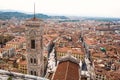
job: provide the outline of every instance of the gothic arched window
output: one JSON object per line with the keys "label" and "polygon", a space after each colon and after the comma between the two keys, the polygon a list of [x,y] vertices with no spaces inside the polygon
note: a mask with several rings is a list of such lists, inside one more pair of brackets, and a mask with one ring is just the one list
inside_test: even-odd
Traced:
{"label": "gothic arched window", "polygon": [[30,62],[33,63],[33,59],[31,57]]}
{"label": "gothic arched window", "polygon": [[30,74],[33,75],[33,71],[31,71]]}
{"label": "gothic arched window", "polygon": [[34,57],[34,62],[36,65],[36,59]]}
{"label": "gothic arched window", "polygon": [[31,49],[35,49],[35,40],[31,40]]}
{"label": "gothic arched window", "polygon": [[36,70],[35,72],[34,70],[34,75],[37,76]]}

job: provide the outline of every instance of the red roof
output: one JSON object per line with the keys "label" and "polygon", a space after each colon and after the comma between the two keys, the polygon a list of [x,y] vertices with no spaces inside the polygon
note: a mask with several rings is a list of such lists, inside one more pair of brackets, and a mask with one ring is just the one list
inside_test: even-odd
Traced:
{"label": "red roof", "polygon": [[78,64],[73,62],[69,60],[68,61],[64,61],[59,63],[56,71],[54,77],[53,75],[53,80],[79,80],[80,79],[79,72],[79,65]]}

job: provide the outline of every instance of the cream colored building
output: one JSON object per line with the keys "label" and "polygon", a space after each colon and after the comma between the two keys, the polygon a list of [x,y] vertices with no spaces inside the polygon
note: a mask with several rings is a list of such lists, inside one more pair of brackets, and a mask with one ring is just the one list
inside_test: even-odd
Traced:
{"label": "cream colored building", "polygon": [[6,43],[6,46],[11,47],[17,49],[23,48],[23,43],[24,45],[26,41],[25,37],[17,36],[15,38],[10,41]]}

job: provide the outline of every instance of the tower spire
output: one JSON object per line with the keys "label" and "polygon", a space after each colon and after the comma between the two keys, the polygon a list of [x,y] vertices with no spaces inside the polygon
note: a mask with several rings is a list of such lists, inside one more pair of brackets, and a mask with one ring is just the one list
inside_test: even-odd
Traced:
{"label": "tower spire", "polygon": [[35,2],[34,5],[34,20],[36,18],[35,15]]}

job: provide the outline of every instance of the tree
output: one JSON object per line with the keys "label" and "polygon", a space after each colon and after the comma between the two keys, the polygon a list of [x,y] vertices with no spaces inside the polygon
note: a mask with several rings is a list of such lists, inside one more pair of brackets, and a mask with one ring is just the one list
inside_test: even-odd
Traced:
{"label": "tree", "polygon": [[12,77],[10,75],[9,78],[6,80],[12,80]]}
{"label": "tree", "polygon": [[23,54],[22,56],[22,60],[26,60],[26,58]]}
{"label": "tree", "polygon": [[102,47],[100,49],[101,51],[106,53],[106,49]]}

